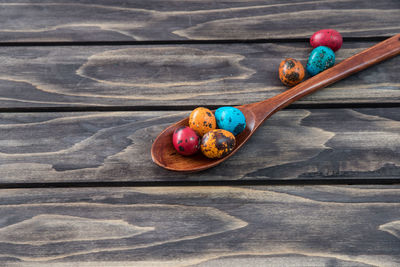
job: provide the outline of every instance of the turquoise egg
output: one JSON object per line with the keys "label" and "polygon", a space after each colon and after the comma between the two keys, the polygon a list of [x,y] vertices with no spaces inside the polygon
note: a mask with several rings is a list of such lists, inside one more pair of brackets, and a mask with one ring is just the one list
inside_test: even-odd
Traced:
{"label": "turquoise egg", "polygon": [[246,125],[246,121],[245,117],[242,112],[238,109],[233,107],[220,107],[222,108],[218,108],[215,112],[215,116],[218,127],[218,128],[226,130],[234,134],[234,135],[238,135],[240,133],[244,130]]}
{"label": "turquoise egg", "polygon": [[312,50],[312,51],[309,57],[308,62],[306,68],[307,72],[312,76],[313,76],[333,66],[335,62],[335,54],[331,48],[324,46],[319,46]]}

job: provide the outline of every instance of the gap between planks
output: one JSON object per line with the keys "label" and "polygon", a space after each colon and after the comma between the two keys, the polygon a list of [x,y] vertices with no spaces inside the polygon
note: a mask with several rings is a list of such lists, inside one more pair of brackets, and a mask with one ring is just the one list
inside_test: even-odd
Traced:
{"label": "gap between planks", "polygon": [[[309,42],[309,38],[275,38],[273,39],[247,39],[239,40],[241,39],[209,40],[182,40],[160,41],[90,41],[55,41],[47,42],[49,41],[29,42],[0,42],[0,47],[23,47],[58,46],[129,46],[140,45],[138,46],[147,45],[187,45],[210,44],[230,44],[273,43],[298,43]],[[376,36],[372,37],[344,37],[342,42],[379,42],[391,37],[392,36]]]}
{"label": "gap between planks", "polygon": [[174,187],[179,186],[186,187],[219,186],[217,187],[226,186],[308,186],[331,185],[400,185],[400,181],[397,179],[386,178],[374,179],[363,179],[359,178],[357,179],[331,179],[327,180],[323,179],[317,180],[304,180],[300,179],[296,180],[242,180],[220,181],[173,181],[129,182],[125,181],[117,182],[119,181],[111,182],[76,182],[44,183],[8,183],[0,184],[0,189],[13,189],[48,188],[87,188],[132,187]]}
{"label": "gap between planks", "polygon": [[[150,111],[190,111],[198,107],[198,105],[165,106],[161,105],[159,106],[155,105],[153,106],[92,106],[70,107],[40,107],[4,108],[0,107],[0,113],[31,113],[36,112],[40,113],[51,112],[119,112]],[[396,108],[400,107],[400,103],[392,102],[370,103],[315,103],[299,102],[301,103],[296,103],[284,108],[285,109],[335,109],[358,108]],[[200,105],[214,111],[215,110],[220,107],[219,105]],[[239,103],[230,106],[241,105]]]}

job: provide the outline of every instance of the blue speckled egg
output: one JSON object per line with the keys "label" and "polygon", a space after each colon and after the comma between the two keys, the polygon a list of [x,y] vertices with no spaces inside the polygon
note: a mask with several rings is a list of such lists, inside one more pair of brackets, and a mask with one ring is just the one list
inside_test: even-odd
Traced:
{"label": "blue speckled egg", "polygon": [[319,46],[312,50],[310,54],[306,68],[307,72],[312,76],[313,76],[333,66],[335,62],[335,54],[331,48],[323,46]]}
{"label": "blue speckled egg", "polygon": [[245,117],[242,112],[238,109],[233,107],[220,107],[222,108],[218,108],[215,112],[215,115],[218,127],[218,128],[226,130],[232,133],[236,136],[244,130],[246,125],[246,121]]}

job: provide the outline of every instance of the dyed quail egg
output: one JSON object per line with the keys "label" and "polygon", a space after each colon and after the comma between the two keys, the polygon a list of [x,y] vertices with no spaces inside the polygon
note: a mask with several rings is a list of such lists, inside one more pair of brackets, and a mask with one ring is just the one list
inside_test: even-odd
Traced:
{"label": "dyed quail egg", "polygon": [[193,129],[195,131],[201,136],[202,136],[206,133],[216,128],[216,120],[214,114],[208,109],[203,107],[199,107],[192,111],[189,117],[189,127]]}
{"label": "dyed quail egg", "polygon": [[236,144],[236,140],[234,135],[230,132],[222,129],[216,129],[206,133],[203,137],[201,141],[201,150],[204,155],[209,158],[214,159],[218,159],[223,157],[231,153],[234,148]]}
{"label": "dyed quail egg", "polygon": [[301,82],[303,79],[305,75],[305,71],[303,65],[298,60],[291,58],[287,58],[280,63],[279,70],[279,77],[282,83],[286,85],[287,86],[293,86]]}
{"label": "dyed quail egg", "polygon": [[232,133],[236,136],[244,130],[246,126],[246,121],[245,117],[242,112],[238,109],[233,107],[220,107],[222,108],[218,108],[215,112],[215,115],[218,128],[228,131]]}
{"label": "dyed quail egg", "polygon": [[313,76],[333,66],[335,61],[335,55],[333,51],[328,47],[323,46],[319,46],[311,51],[306,68],[308,73],[312,76]]}
{"label": "dyed quail egg", "polygon": [[200,146],[200,139],[196,132],[189,127],[185,126],[177,128],[174,132],[172,139],[174,148],[176,149],[179,154],[187,156],[187,155],[191,155],[195,153],[199,150]]}
{"label": "dyed quail egg", "polygon": [[335,52],[341,48],[343,41],[342,37],[340,33],[333,29],[324,29],[318,31],[314,33],[310,39],[310,43],[313,48],[315,48],[319,46],[325,46],[330,48]]}

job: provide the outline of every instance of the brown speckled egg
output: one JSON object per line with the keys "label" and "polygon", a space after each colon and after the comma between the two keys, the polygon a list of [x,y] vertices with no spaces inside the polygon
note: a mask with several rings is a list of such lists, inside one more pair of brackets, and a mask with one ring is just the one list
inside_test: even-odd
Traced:
{"label": "brown speckled egg", "polygon": [[214,114],[208,109],[203,107],[199,107],[192,111],[192,112],[189,117],[189,127],[193,129],[195,131],[201,136],[210,131],[215,129],[216,127],[216,120]]}
{"label": "brown speckled egg", "polygon": [[301,82],[303,79],[305,75],[305,71],[303,65],[298,60],[291,58],[287,58],[280,63],[279,70],[279,77],[282,83],[286,85],[287,86],[293,86]]}
{"label": "brown speckled egg", "polygon": [[235,136],[231,132],[224,130],[220,129],[216,129],[206,133],[203,137],[201,143],[201,150],[204,155],[209,158],[214,159],[218,159],[223,157],[231,153],[234,148],[235,148],[236,142]]}

